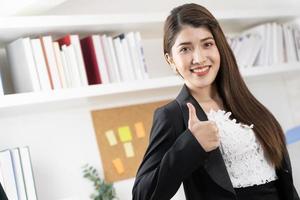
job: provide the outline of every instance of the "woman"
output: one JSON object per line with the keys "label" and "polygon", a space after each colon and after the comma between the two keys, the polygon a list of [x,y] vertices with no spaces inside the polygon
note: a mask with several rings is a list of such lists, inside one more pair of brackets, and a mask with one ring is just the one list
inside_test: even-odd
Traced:
{"label": "woman", "polygon": [[193,200],[300,200],[293,185],[291,165],[286,147],[284,134],[279,124],[272,114],[250,93],[241,76],[234,56],[217,21],[208,10],[198,4],[185,4],[172,10],[165,23],[164,30],[164,53],[167,61],[170,65],[184,80],[185,84],[180,93],[175,100],[155,111],[149,146],[138,171],[133,189],[133,200],[164,200],[171,199],[178,189],[181,183],[183,183],[186,199]]}

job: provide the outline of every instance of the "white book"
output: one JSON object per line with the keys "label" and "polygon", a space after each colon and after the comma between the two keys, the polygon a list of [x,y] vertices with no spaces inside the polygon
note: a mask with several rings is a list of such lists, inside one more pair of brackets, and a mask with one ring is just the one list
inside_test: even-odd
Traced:
{"label": "white book", "polygon": [[141,36],[140,32],[136,32],[134,33],[135,39],[135,40],[138,52],[139,60],[140,65],[142,73],[144,79],[148,79],[149,78],[148,71],[145,58],[144,51],[143,49]]}
{"label": "white book", "polygon": [[116,80],[116,82],[121,82],[122,80],[121,76],[120,67],[118,65],[115,49],[113,43],[112,37],[110,36],[107,37],[109,49],[111,61],[112,61],[112,67],[114,71]]}
{"label": "white book", "polygon": [[58,70],[59,76],[62,86],[62,88],[67,88],[67,84],[65,74],[65,72],[62,59],[61,56],[59,44],[58,42],[53,42],[53,46],[55,57],[56,62]]}
{"label": "white book", "polygon": [[261,36],[256,34],[253,34],[252,36],[254,40],[253,41],[253,48],[249,56],[248,65],[249,66],[254,66],[255,61],[257,58],[259,54],[260,50],[262,47],[263,42]]}
{"label": "white book", "polygon": [[278,35],[277,27],[278,27],[277,23],[273,22],[275,23],[272,23],[272,46],[271,50],[272,56],[270,59],[269,65],[270,64],[277,64],[279,63],[278,52],[278,46],[279,46],[278,42],[278,38],[277,33]]}
{"label": "white book", "polygon": [[11,72],[14,88],[16,93],[29,92],[33,92],[40,91],[41,89],[36,68],[34,59],[31,46],[30,39],[28,38],[21,38],[9,43],[6,47],[7,55],[10,66]]}
{"label": "white book", "polygon": [[114,47],[116,52],[116,56],[117,58],[118,64],[120,71],[120,75],[121,81],[128,81],[130,80],[130,76],[128,74],[127,68],[125,55],[123,51],[123,49],[121,45],[121,39],[118,37],[117,37],[113,39]]}
{"label": "white book", "polygon": [[17,189],[19,200],[27,200],[25,185],[23,174],[22,164],[21,163],[19,149],[17,148],[10,150],[12,159],[13,166],[15,177],[17,188]]}
{"label": "white book", "polygon": [[70,75],[71,85],[73,87],[81,87],[80,73],[78,69],[76,57],[73,46],[72,44],[68,46],[64,45],[63,44],[62,49],[64,52],[65,56],[68,70]]}
{"label": "white book", "polygon": [[40,39],[31,39],[31,44],[35,62],[35,64],[38,75],[41,88],[41,90],[51,90],[51,84],[48,71],[47,72],[47,67],[44,56],[42,46]]}
{"label": "white book", "polygon": [[272,31],[272,27],[271,23],[267,23],[266,34],[266,55],[264,61],[264,66],[269,65],[273,64],[272,63],[273,58],[272,58],[273,56],[273,51],[272,53],[273,44],[272,46],[273,41],[272,37],[273,37]]}
{"label": "white book", "polygon": [[87,86],[88,84],[87,74],[86,72],[85,65],[83,59],[82,51],[80,43],[79,36],[77,35],[70,35],[71,45],[73,45],[76,61],[78,69],[80,75],[81,85],[83,86]]}
{"label": "white book", "polygon": [[277,49],[278,63],[283,63],[284,61],[284,47],[283,34],[282,25],[278,25],[277,28]]}
{"label": "white book", "polygon": [[46,62],[48,69],[50,72],[51,79],[53,84],[53,89],[61,89],[62,87],[61,82],[59,76],[58,68],[56,63],[54,51],[53,46],[53,40],[51,36],[42,36],[41,39],[43,49]]}
{"label": "white book", "polygon": [[297,61],[296,52],[295,44],[294,39],[292,33],[291,27],[288,25],[283,25],[284,32],[284,36],[285,40],[286,48],[287,62],[293,62]]}
{"label": "white book", "polygon": [[101,38],[102,43],[103,45],[104,55],[106,59],[107,63],[107,69],[109,76],[110,81],[111,83],[116,82],[118,82],[117,73],[115,70],[113,63],[113,59],[112,57],[109,43],[108,38],[106,35],[102,35]]}
{"label": "white book", "polygon": [[300,61],[300,32],[298,28],[299,27],[293,27],[293,33],[295,48],[296,51],[297,61]]}
{"label": "white book", "polygon": [[0,152],[0,168],[3,178],[2,186],[9,200],[18,200],[17,186],[16,184],[15,177],[12,160],[11,155],[9,150],[5,150]]}
{"label": "white book", "polygon": [[135,80],[135,76],[133,67],[133,63],[131,59],[130,52],[130,50],[126,39],[124,38],[122,39],[121,40],[121,46],[123,50],[125,58],[126,68],[129,79],[130,80]]}
{"label": "white book", "polygon": [[66,48],[65,50],[60,50],[60,53],[63,67],[66,84],[67,89],[68,88],[72,87],[72,83],[71,79],[70,74],[67,63],[65,52]]}
{"label": "white book", "polygon": [[37,196],[36,191],[34,177],[31,161],[29,149],[28,147],[21,147],[20,149],[19,147],[20,158],[22,166],[24,179],[27,197],[28,200],[37,200]]}
{"label": "white book", "polygon": [[136,79],[140,80],[144,78],[143,77],[142,71],[140,66],[138,50],[136,45],[134,33],[132,32],[130,32],[125,35],[125,40],[126,38],[130,51],[131,59],[133,63],[133,67],[135,74]]}
{"label": "white book", "polygon": [[105,84],[110,82],[109,75],[107,67],[107,61],[104,54],[103,43],[101,39],[101,36],[97,35],[92,35],[92,39],[95,52],[98,66],[101,78],[102,84]]}
{"label": "white book", "polygon": [[252,34],[247,34],[240,37],[242,38],[240,48],[236,55],[238,64],[240,68],[245,68],[248,64],[248,58],[252,48],[252,41],[253,39]]}
{"label": "white book", "polygon": [[237,60],[239,60],[238,56],[239,58],[239,53],[241,48],[243,44],[243,40],[246,39],[242,36],[238,36],[236,39],[236,44],[233,50],[233,52]]}
{"label": "white book", "polygon": [[266,41],[267,43],[266,35],[267,37],[266,29],[267,25],[266,24],[262,24],[249,29],[244,32],[245,33],[251,33],[260,35],[260,36],[262,39],[262,46],[258,55],[257,59],[255,61],[254,66],[261,66],[265,65],[265,57],[267,53],[266,52]]}

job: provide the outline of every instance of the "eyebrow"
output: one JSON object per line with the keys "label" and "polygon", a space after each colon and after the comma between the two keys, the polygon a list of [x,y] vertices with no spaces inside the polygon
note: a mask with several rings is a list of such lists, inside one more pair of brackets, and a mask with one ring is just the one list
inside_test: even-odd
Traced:
{"label": "eyebrow", "polygon": [[[189,45],[192,43],[190,42],[183,42],[179,44],[178,43],[177,47],[185,45]],[[204,38],[199,41],[202,42],[203,42],[207,40],[212,39],[214,40],[215,39],[211,36]]]}

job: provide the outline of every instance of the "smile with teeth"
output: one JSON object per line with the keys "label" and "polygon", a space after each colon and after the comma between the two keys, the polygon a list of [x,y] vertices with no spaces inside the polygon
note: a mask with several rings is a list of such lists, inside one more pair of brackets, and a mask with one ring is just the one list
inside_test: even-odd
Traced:
{"label": "smile with teeth", "polygon": [[201,72],[207,71],[208,70],[210,66],[204,66],[206,67],[199,68],[191,69],[191,71],[196,73]]}

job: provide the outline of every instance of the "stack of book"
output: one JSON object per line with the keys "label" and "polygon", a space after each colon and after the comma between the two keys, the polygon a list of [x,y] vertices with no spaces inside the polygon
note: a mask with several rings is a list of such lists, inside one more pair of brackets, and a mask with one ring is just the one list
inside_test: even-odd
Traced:
{"label": "stack of book", "polygon": [[231,37],[227,37],[228,42],[232,49],[238,63],[239,67],[243,68],[247,67],[258,66],[268,66],[281,63],[290,62],[295,62],[300,61],[300,31],[299,26],[291,24],[279,24],[275,23],[268,23],[257,26],[247,30],[237,36]]}
{"label": "stack of book", "polygon": [[17,148],[5,150],[0,152],[0,181],[3,188],[9,200],[36,200],[37,198],[34,179],[31,162],[29,148],[27,147],[20,147],[22,148]]}
{"label": "stack of book", "polygon": [[148,74],[143,51],[141,36],[139,32],[131,32],[113,37],[105,35],[100,35],[96,34],[82,38],[77,35],[67,35],[61,38],[55,39],[51,36],[43,36],[39,38],[20,38],[10,43],[6,47],[7,55],[10,66],[14,88],[16,93],[41,91],[65,88],[80,87],[95,84],[103,84],[143,79],[148,78]]}

